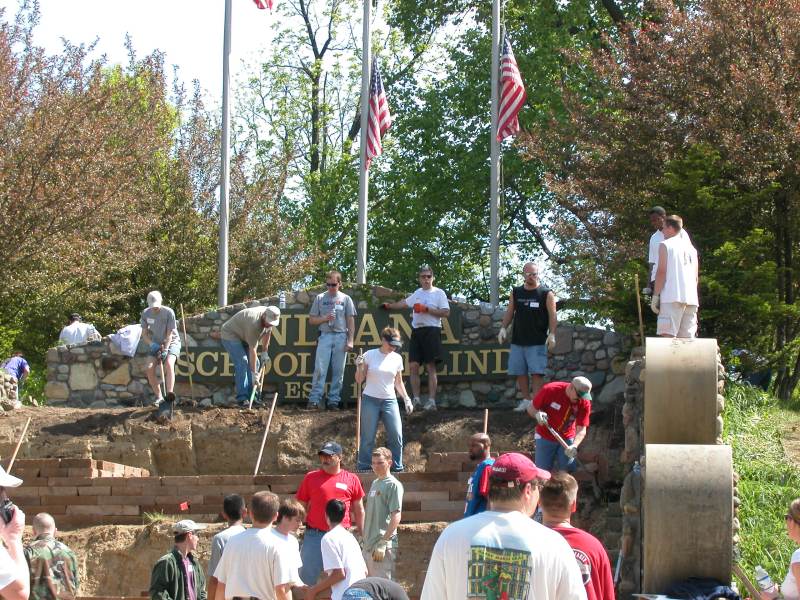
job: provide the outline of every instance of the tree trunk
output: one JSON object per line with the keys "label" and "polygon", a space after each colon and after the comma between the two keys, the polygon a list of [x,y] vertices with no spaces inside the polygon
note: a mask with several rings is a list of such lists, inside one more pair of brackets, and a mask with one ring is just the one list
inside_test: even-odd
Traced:
{"label": "tree trunk", "polygon": [[320,138],[320,123],[321,119],[320,100],[320,72],[316,64],[311,77],[310,120],[311,118],[311,143],[309,160],[310,164],[310,173],[317,173],[320,169],[320,157],[321,153]]}

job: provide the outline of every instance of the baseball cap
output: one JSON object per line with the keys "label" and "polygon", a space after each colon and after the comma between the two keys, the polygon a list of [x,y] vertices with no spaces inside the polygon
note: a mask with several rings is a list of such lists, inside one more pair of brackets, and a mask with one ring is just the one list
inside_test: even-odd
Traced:
{"label": "baseball cap", "polygon": [[321,447],[318,452],[318,454],[325,454],[330,456],[335,455],[342,455],[342,447],[337,443],[333,441],[326,441]]}
{"label": "baseball cap", "polygon": [[147,303],[150,308],[157,308],[161,307],[162,303],[162,294],[158,291],[154,290],[149,293],[147,297]]}
{"label": "baseball cap", "polygon": [[592,384],[590,380],[585,377],[581,376],[573,377],[572,384],[577,393],[578,397],[588,400],[592,400],[591,392]]}
{"label": "baseball cap", "polygon": [[491,468],[491,479],[509,482],[509,484],[518,483],[527,483],[536,479],[546,480],[550,479],[551,475],[548,471],[539,468],[526,456],[519,453],[506,453],[497,458]]}
{"label": "baseball cap", "polygon": [[173,533],[178,534],[186,533],[191,532],[198,531],[206,528],[206,525],[201,525],[190,519],[185,519],[178,522],[174,524],[173,529]]}
{"label": "baseball cap", "polygon": [[16,487],[20,486],[24,481],[7,473],[4,468],[0,465],[0,487]]}
{"label": "baseball cap", "polygon": [[647,214],[657,214],[661,216],[666,216],[666,212],[664,208],[660,206],[656,205],[656,206],[651,207]]}
{"label": "baseball cap", "polygon": [[275,306],[268,306],[263,314],[263,319],[269,324],[276,327],[279,323],[281,314],[279,308]]}

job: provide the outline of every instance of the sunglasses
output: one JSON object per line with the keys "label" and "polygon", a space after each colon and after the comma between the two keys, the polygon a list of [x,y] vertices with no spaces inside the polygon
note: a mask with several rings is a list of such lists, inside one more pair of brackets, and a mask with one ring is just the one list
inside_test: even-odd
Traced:
{"label": "sunglasses", "polygon": [[336,287],[340,284],[338,283],[326,283],[326,286],[329,287]]}
{"label": "sunglasses", "polygon": [[431,274],[422,274],[421,273],[420,278],[430,279],[434,276]]}
{"label": "sunglasses", "polygon": [[532,277],[538,277],[539,275],[540,274],[533,272],[535,273],[527,272],[523,272],[522,274],[527,277],[529,276]]}

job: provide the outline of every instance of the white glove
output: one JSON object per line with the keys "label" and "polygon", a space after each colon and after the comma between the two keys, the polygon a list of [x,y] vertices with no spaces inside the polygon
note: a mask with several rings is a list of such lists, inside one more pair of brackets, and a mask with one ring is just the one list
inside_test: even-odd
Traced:
{"label": "white glove", "polygon": [[357,366],[361,366],[365,361],[364,354],[360,354],[356,356],[355,361],[355,365]]}
{"label": "white glove", "polygon": [[377,562],[381,562],[384,560],[387,547],[387,542],[384,540],[380,540],[377,544],[375,548],[372,553],[372,557],[373,561]]}
{"label": "white glove", "polygon": [[260,354],[260,362],[262,366],[270,364],[271,360],[269,356],[267,351],[265,351]]}
{"label": "white glove", "polygon": [[413,403],[410,397],[408,397],[408,396],[404,398],[404,405],[407,416],[413,413],[414,407]]}
{"label": "white glove", "polygon": [[251,376],[253,384],[254,385],[256,385],[258,382],[258,373],[255,371],[251,371]]}
{"label": "white glove", "polygon": [[504,344],[508,336],[508,333],[506,328],[501,326],[497,336],[497,339],[500,344]]}
{"label": "white glove", "polygon": [[660,294],[653,294],[651,302],[651,307],[652,311],[656,314],[660,314]]}
{"label": "white glove", "polygon": [[577,446],[573,445],[570,445],[569,447],[565,449],[565,455],[570,459],[574,459],[576,458],[578,454],[578,450]]}
{"label": "white glove", "polygon": [[548,417],[546,413],[542,411],[537,411],[534,416],[537,422],[541,425],[545,425],[548,421]]}
{"label": "white glove", "polygon": [[547,338],[546,343],[547,350],[552,352],[556,345],[556,337],[554,333],[550,333]]}

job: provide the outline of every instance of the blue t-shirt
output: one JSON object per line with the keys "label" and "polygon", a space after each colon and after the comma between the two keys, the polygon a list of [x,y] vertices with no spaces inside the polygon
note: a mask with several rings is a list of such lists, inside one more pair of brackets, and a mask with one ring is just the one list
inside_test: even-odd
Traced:
{"label": "blue t-shirt", "polygon": [[467,499],[464,515],[464,517],[468,517],[483,512],[487,509],[487,496],[480,496],[480,484],[484,471],[487,466],[493,465],[495,458],[487,458],[478,464],[468,482]]}
{"label": "blue t-shirt", "polygon": [[19,380],[29,367],[28,361],[20,356],[13,356],[3,363],[1,367],[18,380]]}

